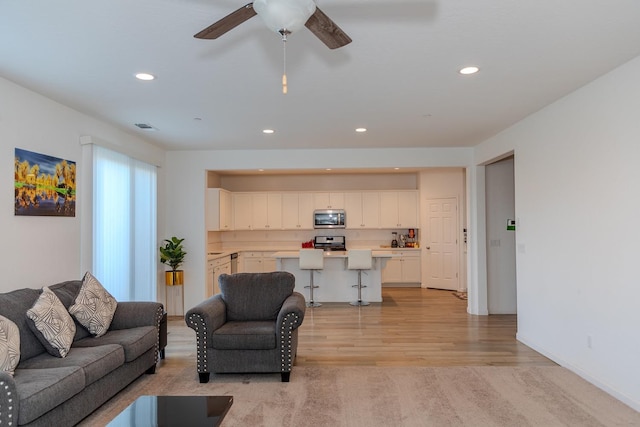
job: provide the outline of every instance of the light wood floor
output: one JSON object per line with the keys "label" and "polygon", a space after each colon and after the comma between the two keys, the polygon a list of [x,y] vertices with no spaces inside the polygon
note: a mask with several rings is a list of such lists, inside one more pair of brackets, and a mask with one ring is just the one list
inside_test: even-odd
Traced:
{"label": "light wood floor", "polygon": [[[342,365],[405,366],[542,365],[556,365],[552,361],[515,340],[517,328],[515,315],[472,316],[466,313],[467,302],[458,298],[450,291],[415,288],[383,288],[383,302],[364,307],[354,307],[346,303],[326,303],[317,308],[307,308],[304,321],[299,330],[299,342],[296,366]],[[195,333],[187,327],[181,317],[171,317],[169,321],[169,332],[166,358],[195,358]]]}

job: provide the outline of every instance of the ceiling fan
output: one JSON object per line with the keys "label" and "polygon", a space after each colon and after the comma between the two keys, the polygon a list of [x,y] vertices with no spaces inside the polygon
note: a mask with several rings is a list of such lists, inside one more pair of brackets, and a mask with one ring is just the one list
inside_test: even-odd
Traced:
{"label": "ceiling fan", "polygon": [[348,44],[353,40],[342,30],[324,13],[318,8],[313,0],[256,0],[245,5],[194,35],[195,38],[206,39],[215,39],[256,15],[260,16],[269,28],[285,37],[290,34],[305,26],[326,45],[331,49],[339,48]]}

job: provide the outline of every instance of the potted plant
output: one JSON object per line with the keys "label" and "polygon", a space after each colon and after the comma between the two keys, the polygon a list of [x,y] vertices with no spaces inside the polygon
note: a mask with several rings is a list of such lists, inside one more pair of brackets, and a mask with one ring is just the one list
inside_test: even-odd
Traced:
{"label": "potted plant", "polygon": [[160,247],[160,260],[162,263],[170,266],[171,270],[165,272],[166,285],[172,286],[175,285],[182,285],[184,282],[184,274],[183,270],[177,270],[184,261],[185,255],[187,254],[184,250],[182,244],[184,238],[180,239],[174,236],[169,239],[164,239],[165,245]]}

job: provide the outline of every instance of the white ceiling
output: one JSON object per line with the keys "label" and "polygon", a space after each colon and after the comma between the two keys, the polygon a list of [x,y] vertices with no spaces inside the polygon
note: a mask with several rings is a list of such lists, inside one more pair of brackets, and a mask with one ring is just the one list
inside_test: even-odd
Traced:
{"label": "white ceiling", "polygon": [[[289,94],[281,94],[283,51],[279,34],[270,32],[256,16],[216,40],[193,39],[195,33],[242,6],[247,0],[0,0],[0,75],[76,109],[101,118],[168,149],[366,148],[375,147],[472,147],[533,112],[640,54],[640,2],[636,0],[413,0],[318,0],[317,5],[353,39],[351,45],[331,51],[305,28],[289,37],[286,56]],[[474,76],[462,76],[456,71],[465,65],[477,65],[482,70]],[[158,76],[154,82],[138,82],[132,75],[143,70]],[[157,131],[140,131],[133,123],[150,123]],[[263,127],[277,130],[274,135],[262,135]],[[355,134],[355,127],[368,127],[368,133]]]}

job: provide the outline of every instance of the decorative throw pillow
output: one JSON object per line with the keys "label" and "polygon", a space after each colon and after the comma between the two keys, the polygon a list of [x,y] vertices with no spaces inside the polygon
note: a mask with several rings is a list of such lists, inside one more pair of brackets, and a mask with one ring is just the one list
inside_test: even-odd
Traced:
{"label": "decorative throw pillow", "polygon": [[0,315],[0,370],[7,372],[11,375],[14,375],[15,368],[18,364],[20,359],[20,336],[18,327],[10,320]]}
{"label": "decorative throw pillow", "polygon": [[31,309],[27,310],[27,317],[34,322],[29,324],[35,334],[51,355],[62,358],[67,355],[71,346],[76,330],[75,323],[64,306],[55,294],[47,287],[43,287],[42,293]]}
{"label": "decorative throw pillow", "polygon": [[111,323],[117,307],[117,301],[101,284],[91,273],[87,272],[83,279],[83,283],[74,304],[69,308],[69,312],[93,335],[97,337],[104,335],[108,330]]}

